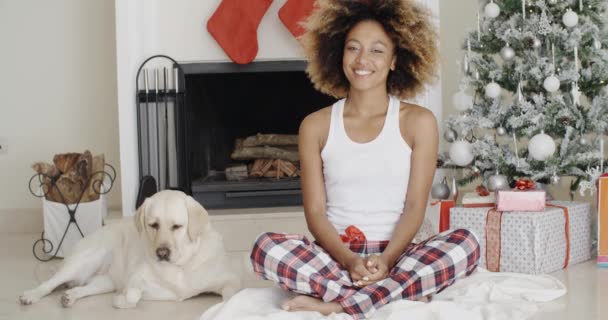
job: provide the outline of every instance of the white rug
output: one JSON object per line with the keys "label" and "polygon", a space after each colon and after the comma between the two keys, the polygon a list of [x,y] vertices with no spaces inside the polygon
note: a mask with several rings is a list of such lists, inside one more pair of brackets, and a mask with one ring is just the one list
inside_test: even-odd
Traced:
{"label": "white rug", "polygon": [[[566,293],[565,287],[559,280],[547,275],[537,276],[513,273],[493,273],[481,270],[466,278],[459,280],[453,285],[433,297],[431,303],[416,302],[405,300],[393,302],[379,309],[371,319],[378,320],[439,320],[448,319],[487,320],[530,319],[539,309],[540,303],[557,299]],[[281,303],[294,295],[279,288],[252,288],[242,290],[228,301],[215,305],[203,314],[199,320],[316,320],[320,319],[337,320],[352,319],[346,314],[335,314],[325,317],[316,312],[288,312],[281,309]]]}

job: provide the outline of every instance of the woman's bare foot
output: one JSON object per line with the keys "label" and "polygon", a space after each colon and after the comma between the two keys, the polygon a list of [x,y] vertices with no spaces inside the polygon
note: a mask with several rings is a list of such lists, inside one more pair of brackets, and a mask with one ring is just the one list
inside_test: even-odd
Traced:
{"label": "woman's bare foot", "polygon": [[319,312],[324,315],[328,315],[332,313],[339,313],[343,312],[343,308],[339,303],[335,302],[323,302],[322,300],[308,296],[303,295],[299,295],[283,303],[282,308],[287,311],[315,311]]}

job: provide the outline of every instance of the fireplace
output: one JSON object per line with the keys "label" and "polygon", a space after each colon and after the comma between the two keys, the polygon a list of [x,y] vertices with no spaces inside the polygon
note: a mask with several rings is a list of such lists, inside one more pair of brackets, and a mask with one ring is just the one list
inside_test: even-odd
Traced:
{"label": "fireplace", "polygon": [[185,76],[187,94],[186,101],[187,117],[186,131],[187,184],[193,196],[207,208],[237,208],[300,205],[302,201],[299,178],[253,178],[237,181],[226,180],[225,168],[237,164],[247,164],[249,161],[234,161],[230,156],[234,149],[236,139],[259,134],[297,134],[300,123],[305,116],[321,108],[332,104],[335,99],[316,91],[305,74],[306,61],[273,61],[271,62],[256,62],[246,65],[239,65],[231,63],[204,63],[182,64]]}

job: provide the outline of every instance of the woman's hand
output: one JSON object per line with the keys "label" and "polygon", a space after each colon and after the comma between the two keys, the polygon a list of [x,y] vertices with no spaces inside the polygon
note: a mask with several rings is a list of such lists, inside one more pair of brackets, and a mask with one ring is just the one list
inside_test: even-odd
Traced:
{"label": "woman's hand", "polygon": [[387,278],[389,269],[388,263],[382,256],[378,255],[370,255],[364,259],[365,267],[371,274],[366,277],[362,277],[361,280],[355,282],[355,285],[358,286],[363,287]]}
{"label": "woman's hand", "polygon": [[366,261],[362,258],[356,254],[354,254],[346,260],[344,266],[349,273],[352,281],[355,286],[361,286],[357,284],[364,279],[368,279],[373,275],[365,265]]}

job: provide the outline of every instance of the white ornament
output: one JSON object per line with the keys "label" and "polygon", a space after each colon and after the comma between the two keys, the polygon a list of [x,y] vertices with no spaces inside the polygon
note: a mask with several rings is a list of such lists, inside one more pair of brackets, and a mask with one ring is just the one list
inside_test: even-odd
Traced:
{"label": "white ornament", "polygon": [[579,18],[575,11],[569,10],[563,15],[562,20],[563,24],[568,27],[573,27],[577,25],[578,23]]}
{"label": "white ornament", "polygon": [[575,81],[572,85],[571,93],[573,101],[573,104],[577,106],[580,105],[580,99],[581,93],[579,89],[578,85]]}
{"label": "white ornament", "polygon": [[459,111],[465,111],[473,107],[473,97],[467,93],[465,89],[466,87],[462,84],[459,91],[453,95],[452,100],[455,109]]}
{"label": "white ornament", "polygon": [[543,45],[542,44],[541,40],[535,37],[532,41],[532,47],[535,48],[539,48]]}
{"label": "white ornament", "polygon": [[560,184],[559,183],[561,179],[555,172],[550,178],[550,183],[554,185]]}
{"label": "white ornament", "polygon": [[555,76],[554,75],[547,77],[544,81],[543,86],[547,91],[552,93],[558,91],[560,87],[560,82],[558,78]]}
{"label": "white ornament", "polygon": [[542,132],[536,135],[529,141],[528,148],[529,153],[532,157],[534,159],[538,161],[544,161],[554,154],[556,147],[555,141],[548,135],[541,131]]}
{"label": "white ornament", "polygon": [[503,60],[508,61],[512,60],[515,56],[515,52],[507,43],[507,46],[503,47],[500,52],[500,54],[503,59]]}
{"label": "white ornament", "polygon": [[580,182],[579,187],[579,192],[581,196],[585,196],[585,193],[588,188],[591,192],[592,195],[596,190],[596,182],[602,174],[602,172],[599,167],[593,167],[595,168],[588,169],[586,172],[589,177],[589,180]]}
{"label": "white ornament", "polygon": [[465,166],[469,165],[472,161],[474,157],[473,153],[472,146],[469,142],[463,140],[459,140],[452,144],[449,151],[450,159],[457,165],[461,166]]}
{"label": "white ornament", "polygon": [[489,98],[494,99],[499,97],[501,93],[501,86],[494,82],[492,82],[485,86],[485,96]]}
{"label": "white ornament", "polygon": [[490,191],[505,190],[509,189],[509,184],[506,176],[496,173],[495,175],[491,176],[488,180],[488,190]]}
{"label": "white ornament", "polygon": [[497,18],[500,13],[500,7],[496,4],[492,2],[490,2],[485,6],[484,11],[485,15],[490,18]]}
{"label": "white ornament", "polygon": [[517,87],[516,91],[517,103],[521,105],[525,100],[522,89],[522,84],[521,80],[520,80]]}
{"label": "white ornament", "polygon": [[594,38],[593,45],[594,49],[599,50],[602,48],[602,43],[596,38]]}
{"label": "white ornament", "polygon": [[543,10],[541,14],[537,32],[541,35],[546,35],[550,33],[552,28],[549,20],[547,15],[546,14],[545,10]]}

